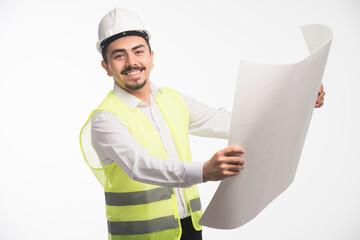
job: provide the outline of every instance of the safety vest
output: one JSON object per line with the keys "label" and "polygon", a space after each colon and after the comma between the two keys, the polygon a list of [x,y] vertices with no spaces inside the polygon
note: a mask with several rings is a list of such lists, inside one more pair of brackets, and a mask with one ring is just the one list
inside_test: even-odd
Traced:
{"label": "safety vest", "polygon": [[[131,179],[116,163],[103,167],[91,143],[91,120],[94,113],[105,110],[118,116],[143,148],[147,150],[152,158],[167,159],[167,155],[156,130],[140,111],[137,107],[132,111],[123,104],[111,91],[97,109],[93,111],[81,131],[80,136],[80,145],[86,161],[105,190],[106,208],[106,214],[108,222],[109,240],[123,240],[148,239],[165,240],[180,239],[181,233],[181,228],[175,192],[173,188],[142,183]],[[180,159],[184,161],[191,161],[191,154],[188,136],[188,130],[189,118],[187,109],[181,97],[176,91],[166,88],[160,88],[155,100],[169,128],[179,155]],[[201,230],[201,225],[197,224],[202,214],[200,199],[196,185],[184,190],[186,204],[190,210],[193,225],[196,230]]]}

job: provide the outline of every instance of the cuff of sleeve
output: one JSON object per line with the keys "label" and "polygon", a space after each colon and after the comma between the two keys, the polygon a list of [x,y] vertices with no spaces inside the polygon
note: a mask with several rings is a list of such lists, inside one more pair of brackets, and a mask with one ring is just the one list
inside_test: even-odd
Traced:
{"label": "cuff of sleeve", "polygon": [[185,178],[190,185],[193,185],[204,182],[203,181],[203,162],[184,162],[185,172]]}

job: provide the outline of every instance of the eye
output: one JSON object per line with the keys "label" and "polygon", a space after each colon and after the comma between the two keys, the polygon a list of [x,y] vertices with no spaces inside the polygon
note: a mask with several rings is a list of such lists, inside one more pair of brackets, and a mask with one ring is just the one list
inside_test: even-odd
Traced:
{"label": "eye", "polygon": [[122,54],[117,54],[117,56],[116,54],[114,58],[116,59],[120,58],[124,58],[124,55]]}
{"label": "eye", "polygon": [[137,55],[139,55],[143,54],[144,51],[142,50],[139,50],[135,51],[136,56]]}

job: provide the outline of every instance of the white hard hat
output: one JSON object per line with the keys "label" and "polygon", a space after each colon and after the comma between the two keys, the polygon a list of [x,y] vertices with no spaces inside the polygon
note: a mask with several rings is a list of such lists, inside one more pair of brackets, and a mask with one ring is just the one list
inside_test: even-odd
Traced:
{"label": "white hard hat", "polygon": [[[150,37],[149,33],[144,26],[141,20],[137,15],[137,14],[131,11],[124,9],[119,8],[115,8],[103,17],[99,24],[98,31],[98,36],[99,40],[97,43],[97,50],[101,53],[103,49],[107,47],[111,42],[123,36],[132,35],[136,35],[140,36],[144,38],[148,41]],[[109,41],[103,41],[105,40],[111,40]]]}

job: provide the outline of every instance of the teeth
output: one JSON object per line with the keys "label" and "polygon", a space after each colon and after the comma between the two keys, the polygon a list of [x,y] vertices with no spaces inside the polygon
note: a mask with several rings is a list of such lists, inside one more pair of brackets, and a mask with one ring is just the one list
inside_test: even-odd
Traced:
{"label": "teeth", "polygon": [[134,72],[129,72],[126,74],[131,75],[135,75],[141,72],[139,71],[132,71]]}

